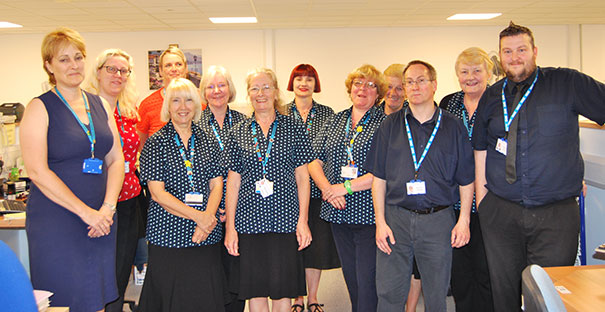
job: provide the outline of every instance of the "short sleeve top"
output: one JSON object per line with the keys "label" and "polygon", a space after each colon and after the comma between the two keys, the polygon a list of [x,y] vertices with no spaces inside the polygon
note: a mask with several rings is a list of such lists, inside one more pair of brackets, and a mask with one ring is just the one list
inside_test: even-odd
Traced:
{"label": "short sleeve top", "polygon": [[161,121],[160,114],[163,103],[164,97],[163,98],[164,87],[151,94],[141,102],[138,109],[138,113],[140,117],[140,120],[137,124],[137,130],[150,136],[163,127],[167,123]]}
{"label": "short sleeve top", "polygon": [[114,116],[119,134],[123,143],[122,149],[123,149],[124,158],[128,166],[126,171],[122,188],[117,201],[124,201],[135,197],[140,194],[141,190],[139,179],[135,173],[136,169],[137,155],[140,142],[139,136],[135,128],[137,121],[136,117],[121,116],[117,106],[114,112]]}
{"label": "short sleeve top", "polygon": [[[336,114],[325,123],[323,128],[313,142],[313,150],[316,155],[324,164],[323,168],[326,177],[331,184],[343,183],[345,179],[341,177],[341,168],[349,163],[346,148],[351,138],[352,133],[351,129],[347,139],[347,121],[351,118],[352,107]],[[329,222],[340,224],[363,224],[367,225],[374,224],[375,220],[372,199],[371,190],[365,190],[345,195],[346,203],[346,208],[342,210],[336,209],[327,201],[322,202],[320,217]],[[367,117],[367,121],[353,142],[352,150],[353,160],[358,166],[358,177],[368,173],[364,168],[358,165],[364,164],[372,142],[374,134],[386,116],[377,106],[372,106],[358,122],[359,126]]]}
{"label": "short sleeve top", "polygon": [[[192,191],[190,181],[187,176],[187,170],[175,139],[183,146],[172,122],[168,122],[165,126],[149,138],[146,142],[140,156],[141,174],[141,181],[157,181],[164,182],[164,187],[166,191],[181,201],[185,201],[185,195]],[[196,225],[194,221],[177,216],[168,212],[151,198],[149,210],[147,229],[147,238],[151,244],[163,247],[178,248],[193,247],[203,245],[210,245],[219,242],[222,236],[222,227],[217,225],[204,242],[197,244],[191,241]],[[208,197],[210,193],[209,180],[222,175],[224,170],[216,156],[220,154],[218,147],[211,140],[197,125],[192,124],[192,135],[186,148],[183,147],[185,153],[189,158],[192,139],[195,140],[193,162],[193,183],[196,191],[203,195],[202,205],[193,207],[204,212],[206,208]]]}
{"label": "short sleeve top", "polygon": [[[297,110],[294,100],[288,104],[288,114],[294,118],[298,122],[302,124],[305,128],[309,136],[311,143],[317,135],[322,129],[324,124],[334,113],[333,109],[327,106],[318,103],[313,101],[312,107],[310,112],[305,122]],[[311,179],[311,198],[321,198],[321,192],[313,182]]]}
{"label": "short sleeve top", "polygon": [[[266,138],[253,116],[237,125],[233,128],[228,146],[228,169],[241,175],[241,181],[235,218],[235,227],[237,232],[245,234],[271,233],[290,233],[295,231],[299,215],[299,204],[295,170],[298,167],[308,163],[314,159],[311,150],[308,136],[302,125],[290,117],[276,113],[276,118],[270,127]],[[262,163],[257,155],[257,148],[264,158],[271,135],[271,128],[276,124],[276,133],[266,167],[267,174],[266,179],[274,183],[273,188],[273,194],[264,198],[255,192],[255,183],[263,178],[263,170]],[[252,127],[256,127],[258,147],[255,147],[252,131]]]}

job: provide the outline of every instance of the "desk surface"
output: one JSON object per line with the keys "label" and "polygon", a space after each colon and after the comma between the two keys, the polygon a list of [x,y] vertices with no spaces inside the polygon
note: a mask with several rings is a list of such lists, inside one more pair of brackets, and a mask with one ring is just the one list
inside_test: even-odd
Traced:
{"label": "desk surface", "polygon": [[0,229],[24,229],[25,227],[25,219],[6,220],[5,221],[4,216],[0,216]]}
{"label": "desk surface", "polygon": [[605,265],[590,265],[586,266],[576,266],[554,267],[544,268],[556,286],[563,286],[571,292],[571,294],[563,294],[559,292],[559,294],[566,307],[568,312],[579,312],[602,311],[605,304],[605,271]]}

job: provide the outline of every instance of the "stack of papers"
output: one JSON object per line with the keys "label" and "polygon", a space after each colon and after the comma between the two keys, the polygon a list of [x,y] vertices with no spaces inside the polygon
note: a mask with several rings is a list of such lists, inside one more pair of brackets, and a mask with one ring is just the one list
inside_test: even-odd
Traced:
{"label": "stack of papers", "polygon": [[40,312],[44,312],[45,311],[49,308],[50,304],[50,299],[49,299],[53,294],[52,292],[43,290],[34,290],[34,296],[38,307],[38,311]]}
{"label": "stack of papers", "polygon": [[26,217],[26,212],[18,212],[16,213],[8,213],[4,214],[4,219],[7,220],[12,220],[25,219]]}

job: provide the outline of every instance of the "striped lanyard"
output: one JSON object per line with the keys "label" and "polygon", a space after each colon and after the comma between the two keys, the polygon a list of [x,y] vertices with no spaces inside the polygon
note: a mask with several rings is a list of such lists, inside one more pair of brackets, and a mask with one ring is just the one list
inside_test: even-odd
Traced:
{"label": "striped lanyard", "polygon": [[[469,119],[466,109],[463,104],[462,106],[463,120],[464,125],[467,130],[469,138],[469,140],[472,136],[474,126],[474,122],[472,122],[472,119],[475,114],[475,112]],[[469,125],[470,123],[470,127]]]}
{"label": "striped lanyard", "polygon": [[120,108],[119,105],[119,101],[117,101],[116,104],[116,108],[118,113],[119,121],[119,122],[122,132],[120,136],[119,134],[120,142],[123,149],[124,143],[123,144],[122,134],[123,136],[125,132],[124,123],[121,114]]}
{"label": "striped lanyard", "polygon": [[295,112],[294,117],[307,125],[306,126],[307,135],[311,130],[311,127],[313,123],[313,119],[314,119],[316,113],[315,106],[312,106],[312,107],[307,118],[306,124],[305,122],[302,117],[298,111],[296,107],[296,105],[295,104],[292,108],[293,112]]}
{"label": "striped lanyard", "polygon": [[[217,130],[216,126],[214,124],[213,120],[216,121],[213,114],[213,116],[210,121],[211,127],[218,142],[219,146],[222,152],[224,149],[224,145],[221,139],[220,135]],[[230,110],[228,110],[228,115],[229,121],[228,121],[230,128],[232,125],[232,115]]]}
{"label": "striped lanyard", "polygon": [[94,154],[94,146],[96,142],[96,137],[93,120],[92,120],[90,108],[86,97],[83,91],[81,91],[82,96],[87,114],[90,126],[90,130],[83,124],[75,112],[67,102],[55,85],[55,90],[57,94],[61,100],[73,115],[87,136],[89,140],[91,147],[91,158],[95,159]]}
{"label": "striped lanyard", "polygon": [[345,144],[348,157],[348,165],[355,165],[353,158],[353,147],[354,141],[359,134],[363,131],[363,127],[367,124],[370,114],[365,113],[367,114],[363,119],[357,126],[353,132],[351,139],[349,141],[349,133],[351,125],[352,115],[352,111],[351,114],[347,120],[345,131]]}
{"label": "striped lanyard", "polygon": [[178,134],[175,134],[174,139],[176,144],[179,149],[179,152],[186,168],[188,179],[193,192],[195,192],[195,186],[193,180],[193,171],[192,169],[194,160],[195,152],[195,136],[192,134],[189,139],[189,146],[190,150],[189,154],[189,158],[188,158],[183,146],[180,141]]}
{"label": "striped lanyard", "polygon": [[538,72],[536,75],[531,85],[520,100],[516,107],[511,115],[510,119],[509,119],[507,107],[507,102],[505,96],[505,88],[508,81],[508,77],[504,82],[502,88],[502,94],[501,92],[503,110],[504,122],[504,126],[506,133],[508,133],[513,120],[532,91],[535,84],[538,78]]}
{"label": "striped lanyard", "polygon": [[433,142],[439,128],[441,121],[442,116],[442,112],[441,108],[437,108],[439,109],[439,115],[437,121],[425,148],[419,160],[417,160],[415,149],[412,137],[410,128],[408,124],[406,116],[407,116],[407,108],[404,116],[405,126],[410,148],[415,170],[415,174],[414,179],[417,179],[419,169],[429,150]]}
{"label": "striped lanyard", "polygon": [[277,125],[278,123],[277,118],[273,124],[270,136],[269,141],[265,155],[265,157],[262,156],[260,150],[260,145],[257,136],[257,125],[256,121],[252,120],[252,132],[254,143],[255,152],[256,152],[258,160],[261,162],[262,166],[263,174],[263,178],[267,179],[266,178],[267,172],[266,168],[271,151],[273,143],[275,139]]}

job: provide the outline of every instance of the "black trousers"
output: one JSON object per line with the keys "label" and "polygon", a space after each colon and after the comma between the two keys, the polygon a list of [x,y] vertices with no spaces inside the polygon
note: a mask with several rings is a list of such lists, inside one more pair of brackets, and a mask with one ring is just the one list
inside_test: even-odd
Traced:
{"label": "black trousers", "polygon": [[[452,269],[451,280],[451,288],[455,303],[456,308],[456,312],[489,312],[493,311],[493,306],[489,274],[479,217],[477,213],[471,213],[470,222],[470,231],[471,237],[469,243],[465,246],[453,249]],[[460,210],[454,210],[456,215],[456,220],[458,220],[460,214]]]}
{"label": "black trousers", "polygon": [[526,207],[499,197],[489,191],[478,208],[490,274],[491,284],[495,311],[509,312],[514,311],[521,311],[521,272],[527,265],[536,264],[544,267],[573,265],[576,257],[580,224],[579,207],[574,197],[541,206],[533,207]]}

